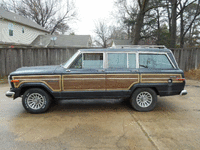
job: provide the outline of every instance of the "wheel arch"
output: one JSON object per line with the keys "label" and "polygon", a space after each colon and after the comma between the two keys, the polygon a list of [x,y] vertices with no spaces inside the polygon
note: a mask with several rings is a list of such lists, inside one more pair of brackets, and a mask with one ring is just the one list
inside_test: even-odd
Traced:
{"label": "wheel arch", "polygon": [[23,95],[28,89],[34,88],[38,88],[43,90],[48,94],[50,94],[48,95],[52,98],[54,98],[53,93],[52,95],[52,90],[47,86],[43,83],[26,83],[22,84],[19,88],[20,88],[20,95],[19,96]]}
{"label": "wheel arch", "polygon": [[136,84],[132,86],[130,90],[131,90],[131,96],[137,89],[142,88],[150,88],[155,91],[157,95],[161,95],[160,94],[156,86],[157,85],[145,84]]}

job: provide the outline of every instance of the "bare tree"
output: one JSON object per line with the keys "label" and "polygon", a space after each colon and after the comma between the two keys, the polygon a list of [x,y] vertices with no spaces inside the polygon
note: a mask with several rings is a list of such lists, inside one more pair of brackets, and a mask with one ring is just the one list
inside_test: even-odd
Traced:
{"label": "bare tree", "polygon": [[97,38],[95,41],[96,44],[104,48],[107,48],[109,44],[110,34],[110,30],[108,26],[106,25],[105,21],[99,21],[95,23],[95,28],[94,33],[96,34]]}
{"label": "bare tree", "polygon": [[133,41],[134,37],[135,29],[136,20],[138,12],[138,6],[136,1],[119,0],[116,0],[115,3],[115,7],[118,8],[114,10],[117,11],[112,15],[116,18],[118,18],[118,21],[121,26],[127,34],[128,35],[128,39],[132,39]]}
{"label": "bare tree", "polygon": [[76,10],[73,1],[68,0],[64,1],[60,0],[10,0],[8,1],[2,0],[1,6],[9,11],[11,11],[30,19],[34,21],[38,24],[45,28],[50,30],[52,35],[59,27],[63,27],[59,25],[61,24],[65,24],[67,25],[69,21],[75,20],[77,15]]}
{"label": "bare tree", "polygon": [[200,0],[198,0],[198,3],[194,3],[197,1],[195,0],[189,2],[189,0],[185,0],[185,2],[181,2],[180,0],[179,5],[179,13],[176,15],[179,16],[180,14],[180,47],[183,48],[184,46],[184,39],[187,33],[195,22],[195,21],[200,14]]}
{"label": "bare tree", "polygon": [[68,33],[71,32],[71,28],[69,27],[70,26],[64,23],[60,23],[60,25],[59,23],[56,29],[56,31],[63,35],[66,33],[67,30]]}
{"label": "bare tree", "polygon": [[[151,23],[156,19],[152,19],[148,17],[151,15],[151,16],[153,15],[149,12],[152,10],[155,10],[156,8],[163,7],[166,5],[160,2],[164,1],[162,0],[132,0],[131,2],[126,0],[116,0],[115,4],[122,13],[118,13],[124,15],[120,18],[125,21],[122,22],[128,26],[128,32],[131,27],[131,38],[133,42],[133,44],[137,45],[141,39],[142,38],[150,37],[151,35],[152,34],[146,35],[143,34],[148,30],[146,29],[151,30]],[[155,4],[157,5],[154,5]]]}

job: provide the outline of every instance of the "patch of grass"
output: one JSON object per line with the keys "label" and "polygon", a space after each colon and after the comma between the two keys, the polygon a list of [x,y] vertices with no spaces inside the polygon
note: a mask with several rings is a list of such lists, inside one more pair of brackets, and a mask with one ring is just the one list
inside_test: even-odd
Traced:
{"label": "patch of grass", "polygon": [[185,77],[189,79],[198,80],[200,80],[200,69],[195,69],[197,70],[194,69],[192,70],[190,70],[184,73]]}
{"label": "patch of grass", "polygon": [[4,84],[8,83],[8,79],[7,76],[0,76],[0,84]]}

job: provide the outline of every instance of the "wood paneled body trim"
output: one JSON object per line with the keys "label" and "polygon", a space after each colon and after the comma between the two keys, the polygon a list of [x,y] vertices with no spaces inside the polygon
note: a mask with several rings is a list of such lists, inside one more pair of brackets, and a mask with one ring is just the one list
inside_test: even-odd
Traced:
{"label": "wood paneled body trim", "polygon": [[143,83],[168,83],[168,80],[171,79],[172,81],[172,83],[183,83],[183,81],[179,81],[175,79],[180,78],[182,78],[182,75],[180,74],[141,74],[141,78],[140,82]]}
{"label": "wood paneled body trim", "polygon": [[65,91],[105,91],[105,74],[71,74],[69,75],[63,75],[62,78],[62,90]]}
{"label": "wood paneled body trim", "polygon": [[128,90],[135,84],[139,83],[139,74],[107,74],[106,77],[106,90]]}
{"label": "wood paneled body trim", "polygon": [[98,91],[125,90],[129,90],[133,85],[141,82],[142,83],[168,83],[168,80],[171,79],[173,84],[174,83],[183,83],[183,81],[179,81],[175,79],[179,78],[182,79],[182,74],[140,74],[142,75],[136,74],[71,74],[67,75],[63,75],[61,78],[61,75],[49,75],[19,76],[13,76],[12,79],[15,80],[19,80],[19,82],[13,83],[15,88],[17,88],[24,83],[31,83],[35,82],[39,83],[43,83],[46,85],[53,91],[59,92],[64,91]]}
{"label": "wood paneled body trim", "polygon": [[30,76],[26,75],[28,76],[13,76],[12,79],[15,80],[19,80],[19,82],[15,83],[14,82],[14,87],[17,88],[22,84],[25,83],[31,83],[29,82],[34,83],[32,82],[42,83],[46,84],[52,91],[61,91],[61,75],[40,75]]}

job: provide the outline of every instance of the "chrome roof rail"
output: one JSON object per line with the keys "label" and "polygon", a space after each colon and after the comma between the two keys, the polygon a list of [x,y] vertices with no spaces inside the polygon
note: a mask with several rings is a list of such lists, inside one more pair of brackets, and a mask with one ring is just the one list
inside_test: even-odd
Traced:
{"label": "chrome roof rail", "polygon": [[120,48],[127,49],[133,48],[138,49],[144,48],[148,49],[152,48],[165,49],[167,48],[163,45],[117,45],[114,47],[109,47],[112,48],[118,48],[116,49]]}

